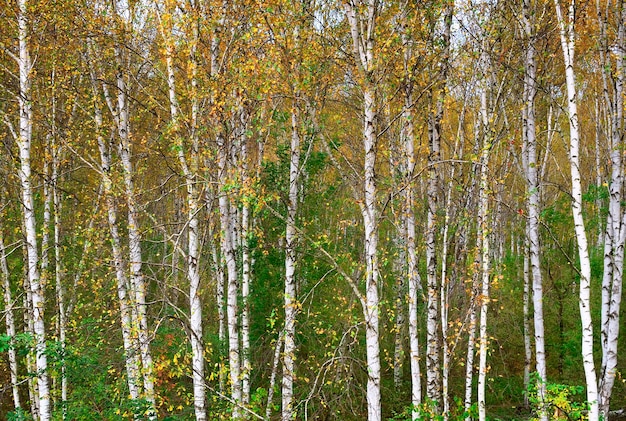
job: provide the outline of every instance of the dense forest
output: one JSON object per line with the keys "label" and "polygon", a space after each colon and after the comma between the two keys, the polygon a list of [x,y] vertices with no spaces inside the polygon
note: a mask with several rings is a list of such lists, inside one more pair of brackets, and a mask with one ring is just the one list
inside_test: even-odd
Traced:
{"label": "dense forest", "polygon": [[2,0],[0,13],[0,263],[3,297],[0,342],[0,418],[11,420],[369,420],[608,420],[626,406],[626,347],[618,332],[625,316],[621,304],[626,229],[625,146],[626,0]]}

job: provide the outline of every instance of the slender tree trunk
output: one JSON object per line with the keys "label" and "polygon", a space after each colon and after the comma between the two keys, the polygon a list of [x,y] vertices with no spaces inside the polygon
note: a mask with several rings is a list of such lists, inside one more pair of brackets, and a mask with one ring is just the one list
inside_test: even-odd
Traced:
{"label": "slender tree trunk", "polygon": [[379,276],[377,251],[378,245],[378,216],[376,206],[376,182],[375,175],[376,145],[376,134],[374,128],[376,113],[373,92],[364,92],[365,102],[364,106],[365,112],[364,132],[365,136],[365,206],[363,210],[365,229],[366,287],[366,299],[367,305],[366,316],[366,340],[368,375],[367,395],[368,399],[368,421],[381,420],[380,370],[379,323],[379,301],[378,290]]}
{"label": "slender tree trunk", "polygon": [[219,149],[219,180],[220,192],[219,201],[221,228],[221,238],[222,256],[225,261],[227,272],[227,311],[226,311],[228,334],[229,363],[231,387],[231,396],[234,405],[232,415],[232,419],[238,419],[241,415],[240,405],[242,404],[242,387],[241,376],[238,316],[239,316],[238,303],[238,282],[234,241],[236,237],[233,220],[236,216],[226,189],[229,178],[230,167],[229,162],[230,155],[228,141],[220,135],[218,139]]}
{"label": "slender tree trunk", "polygon": [[216,284],[216,303],[218,311],[218,324],[219,354],[220,358],[219,371],[219,390],[222,395],[225,391],[226,380],[225,371],[223,364],[223,352],[226,341],[226,317],[224,305],[225,301],[225,279],[224,266],[218,252],[217,247],[212,240],[211,243],[211,252],[213,263],[215,268]]}
{"label": "slender tree trunk", "polygon": [[119,65],[116,77],[117,97],[117,121],[119,142],[118,146],[123,173],[127,211],[130,283],[131,289],[131,298],[136,309],[138,340],[141,359],[141,369],[140,373],[143,381],[143,396],[152,407],[148,418],[153,419],[157,416],[154,412],[155,400],[152,356],[150,350],[150,336],[148,326],[146,296],[146,285],[142,270],[141,234],[139,224],[137,205],[137,200],[134,183],[134,170],[131,155],[131,141],[128,98],[127,93],[127,86],[123,69],[123,61],[120,47],[116,46],[115,50]]}
{"label": "slender tree trunk", "polygon": [[449,56],[449,49],[453,8],[454,2],[446,6],[444,17],[444,30],[441,40],[443,46],[442,57],[439,66],[438,83],[432,90],[432,99],[434,108],[429,116],[429,155],[428,159],[429,173],[427,192],[428,204],[426,238],[427,305],[427,351],[426,355],[427,389],[426,393],[429,399],[441,406],[441,372],[440,355],[442,339],[439,334],[440,311],[439,306],[441,284],[445,281],[437,279],[437,252],[436,248],[437,216],[440,207],[439,200],[440,177],[437,163],[441,160],[441,123],[443,118]]}
{"label": "slender tree trunk", "polygon": [[[27,380],[31,414],[34,420],[39,420],[39,403],[40,405],[37,378],[31,374],[37,372],[36,361],[32,352],[28,352],[26,356],[26,366],[28,374]],[[32,312],[32,294],[30,291],[30,285],[27,274],[26,272],[23,281],[24,288],[26,292],[23,299],[24,315],[24,333],[31,334],[34,330]],[[24,244],[23,251],[24,257],[26,261],[26,248]]]}
{"label": "slender tree trunk", "polygon": [[102,180],[103,192],[105,199],[107,211],[107,217],[111,239],[112,254],[117,283],[117,292],[120,311],[120,317],[128,387],[131,400],[138,400],[140,395],[139,375],[140,377],[139,361],[137,352],[139,347],[137,339],[133,333],[135,329],[132,314],[132,310],[128,291],[129,283],[126,275],[121,241],[118,224],[118,211],[113,189],[113,182],[111,176],[111,159],[109,143],[104,140],[102,133],[103,127],[103,118],[101,109],[98,103],[98,83],[95,74],[91,72],[92,87],[94,98],[94,112],[95,128],[100,155],[100,168]]}
{"label": "slender tree trunk", "polygon": [[[449,415],[450,409],[449,399],[450,353],[448,342],[448,332],[449,292],[450,286],[447,261],[448,255],[448,239],[450,223],[450,211],[452,203],[452,185],[449,185],[445,206],[444,229],[442,241],[443,244],[442,257],[440,295],[440,309],[442,341],[442,392],[443,414],[444,419],[447,420]],[[460,136],[457,136],[457,140],[455,146],[455,156],[458,156]],[[450,178],[453,181],[455,177],[455,167],[452,167]],[[462,125],[464,111],[463,109],[459,124]]]}
{"label": "slender tree trunk", "polygon": [[414,143],[415,139],[413,107],[413,96],[414,84],[409,71],[413,53],[412,49],[407,46],[410,45],[408,34],[403,34],[403,42],[407,45],[404,55],[404,64],[406,73],[404,84],[404,103],[402,120],[401,143],[403,163],[400,168],[404,170],[402,177],[403,186],[402,197],[403,201],[402,205],[403,241],[405,249],[407,266],[406,273],[408,288],[407,292],[408,312],[409,357],[410,361],[411,387],[412,420],[417,420],[419,416],[418,408],[422,402],[422,386],[420,364],[420,353],[418,325],[418,300],[423,294],[416,253],[415,202],[414,196],[415,192],[413,180],[415,169],[415,150]]}
{"label": "slender tree trunk", "polygon": [[599,100],[600,99],[596,98],[595,105],[595,144],[594,153],[595,157],[596,193],[596,199],[595,201],[597,217],[597,226],[598,224],[596,247],[602,247],[605,243],[603,224],[603,216],[602,207],[603,201],[600,194],[600,189],[602,185],[601,147],[602,128],[602,124]]}
{"label": "slender tree trunk", "polygon": [[480,270],[481,278],[480,313],[479,365],[478,374],[478,390],[477,395],[479,420],[484,421],[487,419],[486,414],[485,390],[487,378],[487,355],[489,338],[487,332],[487,316],[489,301],[490,271],[490,248],[488,214],[488,169],[490,146],[487,141],[483,148],[481,160],[481,180],[479,190],[478,227],[478,235],[481,239],[482,246],[480,251],[481,255],[481,266]]}
{"label": "slender tree trunk", "polygon": [[[189,282],[190,318],[190,340],[192,351],[192,373],[194,405],[196,420],[203,421],[207,419],[206,406],[204,355],[202,318],[202,305],[200,297],[200,277],[199,264],[200,260],[199,239],[199,196],[196,185],[199,160],[198,153],[199,145],[197,131],[198,115],[197,80],[197,65],[195,51],[198,35],[197,24],[193,24],[190,53],[191,79],[191,130],[189,146],[185,144],[181,131],[180,116],[181,112],[176,89],[176,79],[174,65],[174,41],[172,37],[171,18],[163,19],[159,13],[162,34],[166,45],[166,62],[171,124],[178,158],[185,182],[187,201],[187,277]],[[172,10],[167,10],[167,15],[173,15]]]}
{"label": "slender tree trunk", "polygon": [[295,273],[296,267],[296,249],[297,245],[296,226],[296,219],[298,208],[300,173],[300,121],[298,111],[299,104],[294,103],[292,107],[291,122],[292,127],[290,160],[289,197],[287,215],[285,261],[285,284],[284,299],[285,317],[282,390],[282,420],[286,421],[294,419],[293,406],[294,363],[296,347],[295,342],[295,324],[299,306],[298,302]]}
{"label": "slender tree trunk", "polygon": [[421,383],[420,360],[420,350],[418,336],[418,302],[421,289],[421,281],[418,270],[415,234],[414,191],[412,183],[412,179],[415,166],[414,139],[413,123],[410,107],[412,103],[412,97],[408,95],[405,101],[404,120],[405,127],[404,148],[406,167],[403,211],[406,217],[404,217],[407,255],[408,297],[409,343],[411,378],[411,401],[413,406],[412,419],[417,420],[419,415],[416,409],[421,403],[422,388]]}
{"label": "slender tree trunk", "polygon": [[[611,181],[609,189],[609,209],[606,228],[605,241],[604,273],[602,287],[601,332],[602,354],[602,362],[599,383],[599,410],[604,419],[608,419],[611,395],[617,372],[617,350],[619,334],[623,276],[625,227],[624,222],[624,212],[621,205],[623,194],[624,180],[623,171],[624,121],[624,80],[626,69],[626,1],[618,0],[615,12],[617,16],[616,55],[615,73],[608,57],[613,56],[609,50],[606,32],[610,1],[606,4],[604,19],[599,1],[597,7],[601,31],[600,48],[604,90],[605,101],[611,113],[610,119],[611,123]],[[609,78],[612,92],[609,88]]]}
{"label": "slender tree trunk", "polygon": [[[245,196],[242,200],[241,211],[241,221],[240,240],[242,269],[241,288],[242,303],[241,318],[241,350],[242,356],[241,360],[242,382],[242,400],[245,405],[250,404],[250,380],[252,368],[250,358],[250,313],[249,298],[251,278],[251,264],[250,249],[248,245],[248,238],[251,226],[250,211],[250,201]],[[238,136],[240,141],[241,179],[242,184],[246,189],[250,188],[251,180],[248,165],[247,136],[248,114],[242,105],[239,113],[240,123],[239,121],[240,128]]]}
{"label": "slender tree trunk", "polygon": [[365,320],[367,368],[368,377],[367,388],[368,421],[378,421],[382,419],[380,382],[381,376],[379,333],[379,301],[378,232],[378,212],[377,208],[375,167],[377,154],[376,111],[376,101],[374,81],[374,48],[375,26],[378,2],[374,0],[370,0],[364,3],[351,0],[344,5],[351,32],[356,63],[363,81],[363,142],[365,155],[364,160],[364,200],[361,208],[365,230],[366,291],[364,315]]}
{"label": "slender tree trunk", "polygon": [[579,141],[580,137],[577,107],[577,92],[574,65],[575,32],[574,27],[575,1],[571,0],[569,4],[567,22],[564,19],[559,0],[555,0],[555,8],[560,32],[561,44],[564,57],[565,71],[568,99],[568,112],[570,135],[570,145],[569,152],[572,186],[572,210],[580,264],[580,282],[579,301],[582,329],[582,356],[587,388],[587,401],[589,405],[589,421],[597,421],[599,418],[597,378],[593,356],[593,327],[591,313],[591,278],[591,269],[587,238],[582,211],[582,191],[580,170]]}
{"label": "slender tree trunk", "polygon": [[548,417],[545,405],[547,375],[546,370],[545,342],[543,308],[543,283],[540,262],[539,220],[540,212],[540,186],[538,176],[538,169],[535,112],[535,100],[537,89],[535,53],[534,24],[531,19],[534,14],[531,9],[530,0],[523,0],[523,27],[527,41],[525,61],[523,121],[524,145],[523,156],[527,187],[526,191],[528,215],[527,223],[528,227],[526,231],[528,235],[530,265],[533,283],[534,334],[535,342],[535,352],[539,406],[538,412],[542,421],[547,421]]}
{"label": "slender tree trunk", "polygon": [[[7,334],[13,343],[16,333],[15,323],[14,304],[10,282],[10,274],[7,262],[7,252],[4,241],[4,226],[0,223],[0,269],[3,283],[4,295],[4,310],[6,329]],[[19,394],[18,379],[18,364],[16,351],[15,347],[10,346],[8,350],[9,367],[14,407],[17,411],[21,406],[21,402]]]}
{"label": "slender tree trunk", "polygon": [[44,292],[40,280],[36,225],[33,196],[31,181],[31,169],[30,162],[33,116],[31,99],[32,64],[28,48],[29,28],[28,8],[27,0],[20,0],[18,18],[19,60],[19,89],[18,100],[20,113],[19,124],[19,133],[17,141],[19,149],[20,165],[18,172],[21,185],[21,202],[23,214],[23,222],[25,230],[27,257],[27,272],[31,298],[33,330],[36,343],[35,352],[39,408],[39,421],[47,421],[51,418],[50,395],[48,377],[44,314]]}
{"label": "slender tree trunk", "polygon": [[[427,320],[426,381],[426,395],[432,401],[440,405],[441,397],[440,356],[440,338],[438,330],[439,320],[439,289],[437,275],[437,258],[436,245],[437,217],[439,194],[439,177],[437,164],[440,159],[440,116],[436,113],[429,116],[429,143],[427,201],[427,219],[425,239],[426,245],[427,300]],[[435,93],[432,98],[438,102],[439,97]]]}
{"label": "slender tree trunk", "polygon": [[530,377],[532,361],[531,333],[530,328],[530,259],[528,234],[526,234],[524,241],[523,272],[524,291],[523,294],[523,318],[524,340],[525,357],[524,374],[524,405],[527,409],[529,406],[529,398],[528,393],[530,382]]}
{"label": "slender tree trunk", "polygon": [[[476,307],[479,294],[478,290],[479,286],[478,279],[479,281],[478,270],[479,260],[478,257],[474,263],[475,273],[471,276],[473,277],[469,320],[468,325],[468,340],[465,364],[466,371],[465,376],[465,387],[464,408],[467,413],[472,405],[474,364],[476,340],[476,329],[477,309]],[[477,249],[482,249],[482,245],[477,243]],[[465,420],[470,421],[469,417]],[[477,255],[479,251],[477,250]]]}

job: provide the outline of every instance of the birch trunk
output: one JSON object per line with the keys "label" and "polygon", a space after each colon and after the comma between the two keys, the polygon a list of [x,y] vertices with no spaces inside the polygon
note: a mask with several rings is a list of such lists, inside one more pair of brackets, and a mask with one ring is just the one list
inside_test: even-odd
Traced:
{"label": "birch trunk", "polygon": [[[31,413],[34,420],[39,420],[39,396],[37,378],[30,373],[37,373],[36,360],[32,352],[28,352],[26,356],[26,367],[29,374],[27,378],[28,389]],[[30,334],[34,331],[32,313],[32,293],[31,293],[29,280],[26,272],[22,282],[27,293],[23,295],[24,319],[24,333]],[[26,248],[24,244],[23,251],[25,260],[27,259],[26,254]]]}
{"label": "birch trunk", "polygon": [[229,162],[230,155],[229,151],[230,147],[227,140],[220,135],[218,139],[219,149],[219,181],[220,193],[219,200],[221,231],[221,248],[227,271],[227,309],[226,313],[227,321],[229,357],[229,365],[231,388],[231,398],[233,402],[232,419],[239,419],[241,415],[240,406],[242,402],[242,386],[241,377],[238,315],[238,289],[237,270],[235,256],[235,237],[233,220],[235,217],[227,190],[229,179],[228,174],[230,169]]}
{"label": "birch trunk", "polygon": [[219,390],[222,395],[225,391],[226,379],[225,370],[223,364],[223,352],[226,341],[226,316],[224,307],[225,297],[224,293],[225,287],[225,281],[224,266],[218,254],[217,246],[211,240],[211,252],[213,263],[215,268],[216,284],[216,303],[218,311],[218,328],[219,350],[220,361],[219,366]]}
{"label": "birch trunk", "polygon": [[607,107],[611,112],[611,139],[610,143],[611,173],[609,204],[605,237],[604,273],[602,287],[601,332],[602,354],[602,362],[599,383],[599,410],[604,419],[608,419],[611,395],[617,372],[617,351],[622,293],[624,254],[624,241],[626,234],[624,223],[624,212],[621,205],[623,194],[623,163],[624,121],[623,117],[624,97],[624,74],[626,70],[626,1],[618,0],[616,11],[617,17],[616,54],[615,73],[609,57],[613,56],[609,50],[607,36],[607,25],[610,1],[606,5],[604,17],[599,1],[597,5],[601,31],[600,43],[601,61],[605,100]]}
{"label": "birch trunk", "polygon": [[574,27],[575,1],[571,0],[569,4],[567,22],[563,16],[559,0],[555,0],[555,6],[560,35],[562,51],[564,56],[565,71],[568,99],[568,112],[570,135],[569,155],[572,185],[572,210],[580,264],[580,281],[579,302],[582,330],[582,356],[587,388],[587,401],[589,405],[588,417],[590,421],[597,421],[599,417],[597,376],[593,356],[593,328],[590,305],[591,285],[590,280],[591,270],[587,238],[582,211],[582,191],[579,160],[579,141],[580,137],[577,107],[577,93],[574,66],[575,32]]}
{"label": "birch trunk", "polygon": [[599,193],[599,190],[602,185],[601,139],[603,129],[602,124],[599,100],[600,99],[596,98],[595,105],[595,146],[594,150],[595,154],[595,163],[596,189],[598,189],[595,202],[597,213],[597,226],[598,224],[596,247],[602,247],[605,243],[603,224],[603,215],[601,209],[602,209],[603,201]]}
{"label": "birch trunk", "polygon": [[378,291],[379,275],[377,249],[378,245],[378,218],[376,206],[376,183],[374,170],[376,157],[376,134],[374,128],[376,115],[373,92],[365,91],[364,95],[365,105],[364,138],[365,156],[365,205],[363,211],[363,216],[365,228],[366,288],[366,299],[367,307],[365,316],[366,320],[366,340],[368,375],[367,395],[368,405],[368,421],[381,421],[380,368],[379,325],[379,300]]}
{"label": "birch trunk", "polygon": [[[189,282],[190,318],[190,340],[192,351],[192,373],[194,409],[196,420],[203,421],[207,420],[206,404],[203,333],[202,322],[202,305],[200,297],[200,278],[199,263],[200,259],[199,244],[199,196],[196,185],[199,160],[198,153],[199,144],[197,132],[198,105],[197,90],[197,64],[195,54],[195,49],[198,37],[197,26],[193,25],[191,40],[190,54],[191,78],[191,125],[190,146],[186,148],[180,125],[180,110],[176,86],[176,78],[174,66],[174,42],[172,38],[171,17],[164,20],[159,12],[160,25],[165,44],[168,89],[170,105],[170,116],[175,145],[179,162],[185,182],[187,201],[187,278]],[[168,15],[173,15],[172,10],[167,10]]]}
{"label": "birch trunk", "polygon": [[[449,294],[450,286],[447,261],[448,253],[448,240],[452,201],[452,184],[449,184],[445,206],[444,229],[442,241],[443,245],[442,256],[440,302],[441,328],[442,338],[442,392],[443,414],[444,420],[447,420],[450,412],[449,395],[450,359],[451,355],[448,343],[448,325],[449,303]],[[461,135],[457,135],[457,139],[455,142],[454,156],[458,156],[463,147],[461,140]],[[464,108],[459,119],[459,127],[461,127],[464,119]],[[454,180],[456,167],[452,167],[450,179]]]}
{"label": "birch trunk", "polygon": [[479,359],[478,380],[478,388],[477,395],[479,420],[484,421],[487,419],[486,414],[485,389],[487,378],[487,355],[488,345],[487,322],[487,316],[489,301],[490,271],[490,250],[488,214],[488,169],[490,144],[484,144],[481,160],[481,180],[479,190],[478,227],[478,231],[477,235],[482,239],[481,256],[481,266],[480,270],[481,280],[480,309]]}
{"label": "birch trunk", "polygon": [[376,101],[374,81],[374,48],[375,26],[378,4],[376,0],[370,0],[364,3],[351,0],[344,4],[352,38],[356,64],[363,81],[363,142],[365,155],[364,160],[364,200],[361,208],[365,230],[366,287],[364,317],[365,318],[367,369],[368,376],[367,387],[368,421],[380,421],[382,416],[380,387],[381,373],[379,335],[379,272],[377,251],[378,247],[378,212],[377,208],[375,167],[377,154],[376,111]]}
{"label": "birch trunk", "polygon": [[523,274],[524,291],[523,294],[523,314],[524,320],[523,324],[524,334],[525,363],[524,368],[524,405],[527,409],[529,406],[529,398],[528,393],[530,381],[530,376],[532,361],[531,333],[530,328],[530,265],[529,246],[528,235],[526,235],[524,241]]}
{"label": "birch trunk", "polygon": [[438,201],[439,178],[437,164],[440,159],[440,121],[437,115],[431,115],[429,122],[429,151],[428,164],[429,172],[427,192],[427,217],[426,240],[427,304],[427,319],[426,382],[426,394],[429,399],[439,405],[441,399],[440,352],[440,338],[438,330],[439,312],[438,306],[439,296],[439,289],[437,275],[436,240]]}
{"label": "birch trunk", "polygon": [[417,421],[419,414],[416,410],[421,403],[422,391],[420,365],[420,350],[418,336],[418,307],[419,293],[421,289],[421,281],[418,270],[415,235],[414,190],[412,184],[412,178],[415,168],[414,137],[412,118],[409,107],[412,103],[412,96],[407,96],[405,103],[405,135],[404,150],[406,162],[406,169],[404,198],[405,230],[407,255],[408,295],[409,343],[411,378],[411,400],[413,408],[412,419]]}
{"label": "birch trunk", "polygon": [[[245,405],[250,404],[250,378],[252,368],[250,358],[250,314],[249,297],[251,277],[251,263],[250,250],[248,246],[248,238],[251,225],[250,214],[250,199],[243,196],[241,208],[241,221],[240,240],[242,269],[241,288],[242,307],[241,316],[241,350],[242,356],[241,360],[242,382],[242,400]],[[247,136],[248,114],[242,105],[239,114],[239,134],[241,157],[241,182],[245,189],[251,189],[251,182],[248,165]]]}
{"label": "birch trunk", "polygon": [[527,42],[525,56],[524,93],[523,124],[524,152],[523,156],[527,187],[526,192],[528,214],[527,229],[530,263],[533,285],[534,330],[536,370],[538,376],[537,383],[537,390],[539,402],[538,413],[542,421],[547,421],[548,415],[545,406],[547,375],[546,364],[543,307],[543,283],[540,262],[539,220],[540,212],[540,188],[538,176],[538,169],[535,112],[535,99],[537,92],[534,31],[533,30],[534,24],[530,18],[534,15],[531,10],[530,0],[523,0],[523,27]]}
{"label": "birch trunk", "polygon": [[[136,194],[134,184],[134,170],[131,157],[131,141],[129,115],[129,108],[126,83],[124,75],[120,47],[116,46],[116,53],[120,66],[116,76],[117,98],[117,115],[119,143],[118,147],[122,164],[127,209],[129,260],[131,297],[136,310],[137,320],[137,327],[141,360],[141,375],[143,382],[143,393],[146,400],[154,409],[155,400],[152,357],[150,350],[150,337],[148,327],[146,297],[146,286],[142,271],[141,235],[139,225]],[[153,420],[156,416],[152,408],[149,418]]]}
{"label": "birch trunk", "polygon": [[[476,328],[477,310],[476,306],[479,295],[478,287],[479,288],[478,266],[480,262],[478,257],[478,253],[482,246],[479,238],[479,244],[477,244],[477,257],[474,263],[475,269],[473,277],[469,320],[468,325],[468,340],[465,364],[465,385],[464,408],[465,412],[469,411],[472,405],[474,364],[476,340]],[[468,416],[465,421],[471,421]]]}
{"label": "birch trunk", "polygon": [[394,343],[393,372],[394,386],[397,391],[401,389],[404,372],[405,348],[405,327],[406,323],[405,314],[406,313],[405,304],[407,293],[405,266],[407,261],[405,240],[406,242],[406,224],[404,215],[400,215],[399,220],[398,232],[394,233],[394,245],[397,255],[394,259],[394,273],[396,277],[395,288],[395,301],[394,305],[395,313],[395,323],[394,332],[395,338]]}
{"label": "birch trunk", "polygon": [[51,418],[50,395],[48,378],[45,336],[44,307],[44,292],[40,280],[36,225],[33,196],[31,181],[31,171],[30,160],[33,117],[31,99],[32,64],[28,48],[29,28],[28,7],[27,0],[19,0],[18,27],[19,53],[18,63],[19,67],[19,88],[18,101],[20,114],[19,123],[19,133],[17,141],[19,149],[20,165],[18,172],[20,180],[23,217],[23,223],[25,231],[27,258],[27,276],[29,284],[31,298],[33,331],[36,343],[35,351],[39,417],[40,421],[47,421]]}
{"label": "birch trunk", "polygon": [[294,363],[296,347],[295,342],[295,324],[299,306],[297,294],[295,271],[296,267],[296,248],[297,244],[296,219],[298,205],[300,174],[300,123],[297,108],[300,104],[294,103],[292,107],[291,123],[292,127],[291,142],[289,188],[289,197],[287,213],[285,261],[285,279],[284,302],[285,319],[283,365],[282,396],[282,420],[286,421],[294,419],[293,404]]}
{"label": "birch trunk", "polygon": [[[7,260],[7,252],[4,241],[4,227],[0,223],[0,268],[3,284],[4,294],[4,311],[7,336],[13,341],[16,334],[14,308],[14,304],[10,282],[10,275]],[[17,410],[21,407],[18,384],[18,364],[16,351],[14,347],[10,346],[8,350],[9,367],[14,408]]]}
{"label": "birch trunk", "polygon": [[[417,420],[419,416],[418,408],[422,402],[422,388],[420,364],[420,353],[418,325],[418,305],[419,297],[423,294],[418,267],[416,249],[415,206],[413,177],[415,170],[415,135],[412,109],[414,104],[413,99],[414,84],[410,68],[413,54],[408,33],[403,35],[403,42],[406,46],[404,56],[405,79],[403,88],[404,100],[400,145],[404,161],[400,168],[404,171],[401,175],[404,189],[402,193],[402,225],[403,245],[405,250],[407,282],[400,283],[408,285],[406,299],[408,303],[408,325],[411,390],[412,420]],[[405,16],[408,11],[403,11]]]}
{"label": "birch trunk", "polygon": [[443,47],[441,54],[437,84],[432,90],[433,109],[429,117],[429,155],[428,159],[429,171],[429,178],[427,190],[428,205],[426,239],[427,300],[427,352],[426,359],[427,381],[427,396],[440,407],[436,410],[441,411],[442,386],[440,356],[441,343],[443,339],[439,334],[440,311],[439,306],[441,297],[439,295],[444,279],[437,279],[437,255],[436,246],[437,214],[440,208],[439,201],[440,176],[437,163],[441,160],[441,124],[443,117],[449,61],[451,28],[454,1],[446,6],[443,18],[444,30],[440,41]]}
{"label": "birch trunk", "polygon": [[107,218],[111,240],[113,263],[115,269],[122,335],[125,358],[125,363],[129,393],[132,400],[138,400],[140,395],[139,375],[140,377],[139,361],[137,351],[139,347],[136,336],[133,335],[134,327],[130,298],[128,293],[129,283],[126,275],[121,241],[118,224],[118,211],[113,189],[113,182],[111,176],[111,157],[109,144],[104,139],[102,134],[103,126],[103,118],[101,109],[98,103],[98,83],[95,74],[91,73],[92,88],[94,96],[94,115],[96,136],[100,153],[100,170],[102,179],[103,193],[105,198],[107,213]]}
{"label": "birch trunk", "polygon": [[[226,262],[231,258],[228,251],[229,245],[226,241],[226,231],[230,223],[228,198],[222,190],[228,179],[228,155],[225,142],[222,134],[217,134],[218,149],[218,165],[219,169],[217,195],[221,229],[219,237],[220,245],[220,254],[217,246],[212,242],[212,255],[217,276],[216,297],[218,312],[218,334],[220,345],[220,358],[219,383],[220,393],[225,393],[227,374],[224,365],[223,353],[227,342],[227,323],[228,311],[224,310],[226,283],[231,281],[229,270],[226,266]],[[222,71],[220,61],[221,32],[225,19],[227,2],[222,0],[221,9],[221,14],[211,35],[210,46],[210,76],[216,79]],[[213,123],[218,127],[220,123],[214,118]],[[229,361],[230,359],[230,341],[229,343]],[[210,100],[215,102],[215,97]]]}

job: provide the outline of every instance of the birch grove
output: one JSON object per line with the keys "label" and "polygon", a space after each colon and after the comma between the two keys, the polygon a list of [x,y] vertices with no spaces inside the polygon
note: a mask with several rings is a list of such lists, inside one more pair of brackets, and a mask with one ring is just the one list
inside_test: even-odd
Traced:
{"label": "birch grove", "polygon": [[0,419],[67,420],[114,419],[279,420],[448,420],[525,419],[618,420],[626,406],[622,295],[626,213],[624,209],[624,73],[626,69],[626,3],[622,0],[439,1],[191,0],[83,1],[5,0],[0,9],[0,266],[2,292],[0,346]]}

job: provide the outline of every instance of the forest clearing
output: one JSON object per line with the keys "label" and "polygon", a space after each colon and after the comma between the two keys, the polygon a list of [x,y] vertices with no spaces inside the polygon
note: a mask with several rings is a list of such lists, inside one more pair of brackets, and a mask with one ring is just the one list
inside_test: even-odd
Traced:
{"label": "forest clearing", "polygon": [[0,13],[0,273],[3,291],[0,336],[0,420],[59,420],[412,420],[625,420],[626,378],[623,295],[624,243],[626,239],[625,149],[626,0],[1,0]]}

